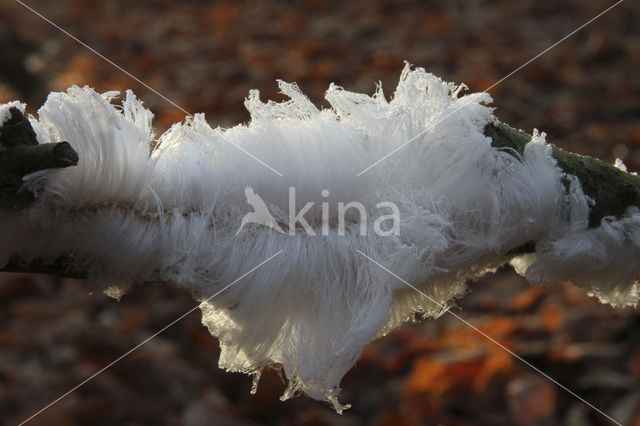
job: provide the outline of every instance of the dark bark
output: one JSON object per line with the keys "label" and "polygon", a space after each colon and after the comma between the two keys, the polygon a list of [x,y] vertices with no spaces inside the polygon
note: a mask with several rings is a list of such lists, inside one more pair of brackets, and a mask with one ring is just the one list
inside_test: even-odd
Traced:
{"label": "dark bark", "polygon": [[[560,168],[566,173],[577,177],[585,194],[593,200],[594,204],[590,207],[589,224],[590,228],[598,227],[605,216],[612,216],[620,219],[632,205],[640,208],[640,177],[623,171],[598,159],[565,151],[552,145],[552,154]],[[521,155],[524,151],[524,146],[530,141],[531,136],[501,123],[496,124],[488,124],[484,130],[485,135],[492,137],[494,147],[510,149]]]}
{"label": "dark bark", "polygon": [[23,188],[23,176],[41,170],[55,168],[62,168],[77,165],[78,161],[78,156],[69,143],[65,142],[38,144],[35,133],[29,122],[17,108],[10,108],[11,117],[0,127],[0,176],[0,209],[23,209],[35,200],[36,194]]}

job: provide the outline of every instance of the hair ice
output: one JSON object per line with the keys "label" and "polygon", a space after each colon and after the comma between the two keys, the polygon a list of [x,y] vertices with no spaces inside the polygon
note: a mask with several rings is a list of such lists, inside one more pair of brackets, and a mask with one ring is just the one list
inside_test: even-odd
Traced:
{"label": "hair ice", "polygon": [[[94,283],[117,295],[130,283],[149,281],[174,283],[188,290],[201,304],[203,322],[221,342],[220,368],[258,375],[265,366],[280,365],[290,382],[283,399],[301,391],[314,398],[330,401],[339,412],[343,407],[337,400],[340,379],[354,365],[365,345],[416,314],[435,318],[468,290],[465,282],[509,261],[532,282],[570,281],[613,305],[636,305],[639,295],[635,282],[640,263],[640,212],[635,208],[620,220],[606,218],[598,228],[588,229],[589,202],[576,178],[566,176],[556,165],[543,135],[536,132],[520,158],[508,151],[494,148],[482,128],[494,119],[488,93],[461,94],[463,88],[406,65],[392,100],[388,101],[380,88],[373,96],[350,92],[333,85],[325,93],[332,109],[319,110],[292,83],[277,83],[290,100],[282,103],[262,102],[257,91],[251,91],[245,102],[252,121],[229,129],[212,129],[200,113],[154,138],[151,114],[129,90],[121,106],[112,104],[117,93],[99,94],[87,87],[50,94],[37,116],[30,119],[40,143],[68,141],[80,156],[77,167],[36,172],[24,178],[26,188],[38,191],[38,199],[24,212],[2,212],[0,262],[19,254],[23,262],[40,257],[51,260],[70,253]],[[374,213],[379,202],[394,202],[401,214],[398,233],[361,235],[358,221],[346,221],[344,235],[338,233],[337,211],[330,210],[328,235],[278,232],[276,228],[249,224],[239,231],[242,219],[251,209],[244,194],[247,187],[260,196],[278,223],[287,223],[288,187],[296,187],[296,207],[314,202],[306,217],[313,227],[321,226],[321,204],[357,201]],[[360,250],[438,302],[434,304],[361,255]],[[536,253],[512,259],[509,249],[536,241]],[[212,299],[205,300],[281,249],[280,254]],[[424,130],[414,141],[358,177],[358,173]],[[280,172],[281,177],[249,156],[238,146]],[[0,106],[0,121],[4,121],[9,106]],[[572,182],[567,190],[563,178]]]}

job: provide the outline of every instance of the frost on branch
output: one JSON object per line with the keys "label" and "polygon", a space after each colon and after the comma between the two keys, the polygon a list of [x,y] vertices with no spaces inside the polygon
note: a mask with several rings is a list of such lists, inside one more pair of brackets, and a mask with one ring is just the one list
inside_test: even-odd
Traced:
{"label": "frost on branch", "polygon": [[[535,284],[569,280],[602,300],[617,306],[635,305],[640,297],[635,282],[640,263],[640,211],[630,206],[590,222],[596,200],[559,154],[538,132],[517,147],[494,146],[485,129],[498,124],[487,104],[492,100],[487,93],[462,94],[464,87],[447,83],[421,69],[405,68],[392,100],[387,101],[380,88],[372,97],[331,86],[325,96],[333,108],[319,111],[293,84],[278,82],[290,101],[262,103],[256,90],[245,100],[252,121],[229,129],[212,129],[199,114],[156,138],[151,127],[152,115],[129,91],[121,105],[114,103],[118,93],[99,94],[88,88],[71,87],[66,93],[53,93],[31,122],[40,144],[67,140],[79,155],[78,167],[42,170],[24,176],[24,188],[37,194],[37,199],[21,212],[2,210],[0,262],[16,266],[65,260],[74,271],[85,271],[91,283],[119,296],[133,282],[167,282],[182,286],[201,302],[202,321],[221,343],[220,367],[258,376],[264,367],[280,366],[290,382],[283,398],[302,392],[314,398],[330,401],[338,411],[344,408],[338,401],[340,379],[355,363],[365,345],[416,315],[437,317],[467,291],[466,281],[508,262]],[[296,188],[295,211],[313,202],[304,217],[316,236],[298,228],[293,234],[249,223],[238,233],[243,216],[251,210],[244,195],[248,186],[264,200],[277,222],[287,225],[290,187]],[[400,213],[399,234],[378,235],[373,229],[380,202],[394,202]],[[358,220],[347,220],[344,235],[339,232],[337,204],[359,201],[367,212],[366,237]],[[360,250],[437,301],[433,303],[362,256]],[[280,250],[280,254],[209,301],[205,300]],[[415,140],[362,175],[355,175],[418,134]],[[238,147],[282,173],[280,177]],[[322,203],[329,205],[328,220],[323,220]],[[328,236],[318,232],[328,223]]]}

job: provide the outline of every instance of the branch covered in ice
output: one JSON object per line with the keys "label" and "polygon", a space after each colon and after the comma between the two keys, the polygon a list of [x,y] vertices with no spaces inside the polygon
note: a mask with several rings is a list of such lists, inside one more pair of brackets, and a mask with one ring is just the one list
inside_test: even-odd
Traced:
{"label": "branch covered in ice", "polygon": [[28,206],[35,198],[34,193],[30,191],[22,191],[23,181],[23,176],[41,170],[53,168],[61,168],[78,165],[78,155],[67,142],[38,144],[35,133],[30,124],[24,116],[24,105],[16,102],[0,106],[0,208],[7,209],[19,209]]}
{"label": "branch covered in ice", "polygon": [[[526,135],[498,122],[487,104],[492,100],[487,93],[462,94],[464,87],[447,83],[421,69],[405,68],[392,100],[388,101],[380,88],[372,97],[331,86],[325,96],[333,108],[319,111],[293,84],[278,82],[290,101],[262,103],[256,90],[245,100],[252,121],[229,129],[212,129],[200,114],[154,138],[150,114],[130,91],[119,106],[114,91],[101,95],[86,87],[51,94],[37,116],[29,118],[39,145],[68,141],[80,156],[77,167],[26,170],[17,194],[36,196],[24,209],[0,209],[0,262],[8,270],[39,271],[87,277],[91,283],[118,297],[133,283],[154,281],[181,285],[202,303],[203,322],[221,342],[220,367],[256,375],[267,366],[280,366],[290,381],[284,398],[300,391],[314,398],[331,401],[337,410],[343,409],[337,399],[340,379],[354,364],[366,344],[417,315],[436,317],[467,291],[466,281],[509,262],[534,284],[570,280],[605,302],[618,306],[636,305],[639,295],[636,281],[640,260],[640,178],[597,160],[566,153],[546,143],[544,134]],[[434,304],[358,253],[370,256],[435,300]],[[281,249],[282,253],[211,300],[205,300]],[[7,146],[5,130],[12,104],[0,106],[0,121]],[[416,139],[360,176],[356,175],[418,134]],[[283,173],[281,177],[254,158]]]}

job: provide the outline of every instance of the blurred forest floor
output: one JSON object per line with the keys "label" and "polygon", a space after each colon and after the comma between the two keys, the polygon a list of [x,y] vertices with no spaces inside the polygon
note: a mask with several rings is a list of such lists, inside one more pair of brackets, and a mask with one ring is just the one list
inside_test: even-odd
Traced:
{"label": "blurred forest floor", "polygon": [[[318,105],[328,106],[322,95],[332,81],[350,90],[372,93],[378,80],[391,97],[405,60],[450,81],[467,83],[471,91],[482,91],[608,7],[613,1],[371,1],[171,1],[27,0],[26,3],[190,112],[204,112],[212,125],[231,126],[249,119],[242,102],[250,89],[259,88],[263,99],[282,100],[274,79],[293,81]],[[250,396],[251,378],[217,369],[218,344],[201,324],[195,312],[34,419],[32,425],[326,425],[603,425],[612,423],[451,316],[408,325],[368,345],[356,367],[344,379],[341,400],[354,405],[340,417],[322,403],[302,397],[280,403],[284,385],[277,372],[265,373],[256,396]],[[17,424],[194,306],[186,291],[158,286],[137,287],[119,302],[89,290],[82,281],[49,277],[0,274],[0,418],[3,424]],[[640,311],[602,306],[566,282],[544,288],[527,284],[507,267],[471,284],[472,292],[460,302],[460,315],[623,424],[640,425]],[[627,1],[491,90],[498,118],[530,133],[534,127],[548,133],[548,140],[568,150],[611,160],[622,157],[630,170],[640,170],[640,1]],[[49,91],[87,84],[100,91],[132,89],[155,112],[158,134],[185,114],[12,0],[0,2],[0,103],[21,98],[34,114]]]}

